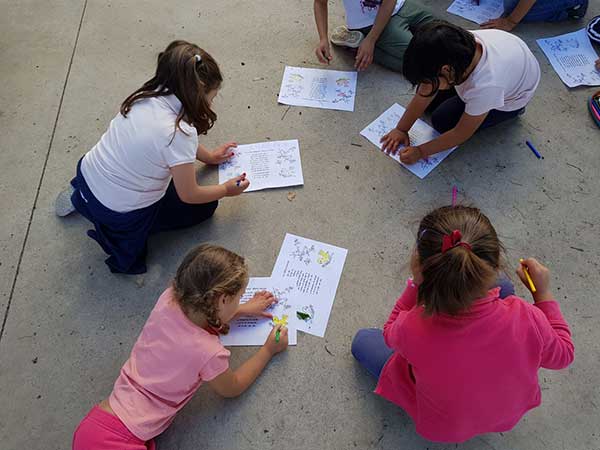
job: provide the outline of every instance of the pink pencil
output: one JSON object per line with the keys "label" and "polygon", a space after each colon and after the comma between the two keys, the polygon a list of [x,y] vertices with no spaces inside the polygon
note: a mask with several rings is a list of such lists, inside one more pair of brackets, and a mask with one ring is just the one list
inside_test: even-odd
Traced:
{"label": "pink pencil", "polygon": [[457,195],[457,187],[455,186],[453,186],[452,191],[452,206],[454,206],[456,205]]}

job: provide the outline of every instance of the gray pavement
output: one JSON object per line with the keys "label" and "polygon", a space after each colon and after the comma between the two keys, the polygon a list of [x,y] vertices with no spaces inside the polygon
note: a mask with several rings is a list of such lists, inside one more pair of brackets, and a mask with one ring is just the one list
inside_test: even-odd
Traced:
{"label": "gray pavement", "polygon": [[[600,307],[594,293],[600,290],[599,253],[600,131],[591,121],[584,103],[594,88],[566,89],[534,42],[536,38],[580,29],[584,22],[519,26],[517,34],[526,40],[540,61],[544,75],[536,96],[520,121],[479,133],[422,182],[382,154],[357,133],[393,102],[408,103],[411,88],[400,76],[375,66],[360,75],[355,113],[291,107],[275,102],[285,64],[315,67],[313,50],[316,40],[311,1],[187,1],[31,1],[2,1],[0,87],[0,211],[0,317],[3,321],[0,345],[0,449],[68,449],[74,428],[93,404],[106,397],[146,318],[186,251],[199,242],[212,241],[247,256],[253,276],[268,276],[286,231],[350,249],[325,339],[300,334],[298,345],[274,360],[254,386],[239,399],[223,400],[203,387],[158,441],[159,449],[451,449],[600,449]],[[574,333],[577,360],[568,370],[539,372],[544,402],[509,433],[485,435],[458,446],[433,445],[419,437],[406,413],[371,393],[375,383],[355,364],[350,354],[351,338],[359,327],[382,325],[403,285],[417,221],[427,210],[450,201],[451,186],[457,184],[462,202],[478,204],[491,218],[504,241],[513,266],[520,256],[534,255],[551,266],[555,291]],[[210,146],[232,139],[242,142],[299,138],[306,184],[290,203],[286,189],[258,192],[223,201],[212,221],[189,230],[158,236],[150,242],[149,273],[136,277],[110,275],[99,247],[84,234],[89,225],[79,216],[60,220],[53,214],[53,200],[73,174],[76,162],[99,139],[123,99],[152,74],[157,52],[176,37],[200,44],[220,62],[226,82],[215,104],[220,118],[203,142]],[[346,52],[336,51],[332,69],[350,69],[352,60]],[[234,368],[255,350],[236,347],[231,354]],[[444,12],[448,1],[432,6],[437,14],[468,27],[474,26]],[[332,2],[330,26],[343,22],[341,2]],[[538,161],[524,145],[525,138],[535,141],[546,159]],[[586,19],[600,13],[600,0],[592,0]],[[204,170],[203,183],[217,182],[215,169]]]}

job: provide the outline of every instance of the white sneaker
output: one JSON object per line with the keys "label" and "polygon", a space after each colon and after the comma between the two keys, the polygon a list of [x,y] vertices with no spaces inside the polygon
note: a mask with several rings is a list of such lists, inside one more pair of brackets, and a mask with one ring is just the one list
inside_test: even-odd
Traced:
{"label": "white sneaker", "polygon": [[68,188],[59,193],[55,201],[55,211],[56,215],[60,217],[64,217],[69,215],[75,211],[75,207],[73,205],[71,201],[71,197],[75,189],[69,184]]}
{"label": "white sneaker", "polygon": [[352,48],[358,48],[364,37],[363,33],[359,31],[355,30],[351,31],[345,26],[339,26],[334,29],[330,39],[333,44],[338,46],[342,46]]}

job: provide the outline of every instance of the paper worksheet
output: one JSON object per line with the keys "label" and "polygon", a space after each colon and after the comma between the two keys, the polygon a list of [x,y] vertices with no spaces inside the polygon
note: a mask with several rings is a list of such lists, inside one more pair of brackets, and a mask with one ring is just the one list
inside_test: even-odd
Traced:
{"label": "paper worksheet", "polygon": [[[405,108],[395,103],[364,129],[359,133],[366,138],[381,150],[381,146],[380,139],[396,126],[404,113]],[[421,160],[414,164],[410,165],[405,164],[400,161],[401,146],[395,155],[387,154],[421,179],[425,178],[429,173],[443,161],[456,147],[440,152]],[[439,133],[426,123],[419,118],[410,130],[409,135],[411,145],[419,145],[432,140],[439,136]]]}
{"label": "paper worksheet", "polygon": [[306,68],[286,66],[278,99],[279,103],[290,105],[349,111],[353,111],[356,91],[357,73],[353,72]]}
{"label": "paper worksheet", "polygon": [[598,58],[585,29],[551,38],[537,39],[538,44],[561,79],[568,87],[574,87],[582,85],[592,86],[596,86],[600,85],[600,72],[595,69],[595,62]]}
{"label": "paper worksheet", "polygon": [[476,23],[481,24],[490,20],[498,18],[502,16],[504,12],[504,7],[503,0],[479,0],[479,3],[475,0],[455,0],[446,11]]}
{"label": "paper worksheet", "polygon": [[251,144],[239,145],[233,151],[235,156],[219,166],[219,183],[223,183],[228,180],[238,176],[245,172],[250,183],[249,188],[244,192],[250,192],[265,189],[300,185],[304,184],[298,140],[288,140],[284,141],[273,141]]}
{"label": "paper worksheet", "polygon": [[[288,315],[288,341],[289,345],[297,345],[296,321],[295,310],[291,303],[291,299],[296,289],[293,282],[282,283],[272,282],[271,278],[265,277],[255,277],[250,279],[245,292],[240,301],[241,305],[249,300],[258,292],[264,290],[271,292],[279,301],[267,310],[276,318],[281,319],[284,315]],[[225,346],[263,346],[273,327],[273,323],[271,319],[251,316],[238,318],[230,323],[230,330],[228,334],[220,336],[221,343]]]}
{"label": "paper worksheet", "polygon": [[347,250],[342,248],[287,233],[285,237],[273,270],[271,278],[279,282],[286,282],[293,281],[297,290],[293,297],[294,310],[297,318],[297,329],[316,336],[324,337],[339,282],[347,254]]}

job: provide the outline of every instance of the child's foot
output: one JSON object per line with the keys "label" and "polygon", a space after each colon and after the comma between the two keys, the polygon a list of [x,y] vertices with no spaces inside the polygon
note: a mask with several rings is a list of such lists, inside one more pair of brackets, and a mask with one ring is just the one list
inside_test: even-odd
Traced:
{"label": "child's foot", "polygon": [[55,201],[55,212],[57,216],[62,217],[67,216],[75,211],[75,207],[73,205],[71,201],[71,197],[74,191],[73,186],[69,184],[68,188],[59,193]]}
{"label": "child's foot", "polygon": [[351,31],[345,26],[339,26],[335,28],[331,36],[331,41],[334,45],[347,47],[352,48],[358,48],[360,44],[364,38],[362,32],[355,30]]}

